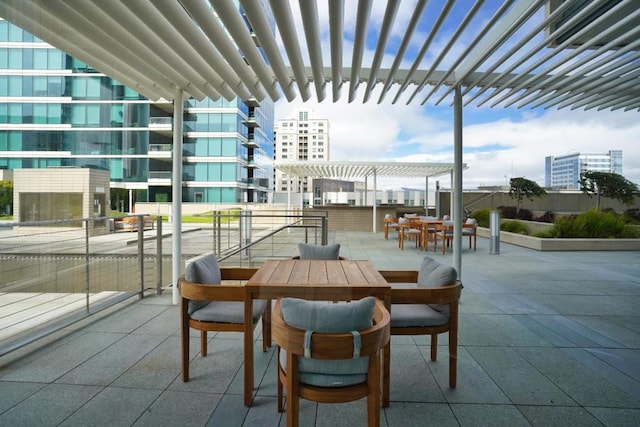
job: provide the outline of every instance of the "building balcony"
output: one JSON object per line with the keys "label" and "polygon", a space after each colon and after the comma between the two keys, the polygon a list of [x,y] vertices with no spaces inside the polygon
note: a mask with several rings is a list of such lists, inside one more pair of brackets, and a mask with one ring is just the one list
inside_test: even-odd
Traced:
{"label": "building balcony", "polygon": [[254,116],[250,116],[246,119],[243,119],[242,122],[244,124],[248,127],[251,128],[255,128],[260,126]]}
{"label": "building balcony", "polygon": [[173,144],[149,144],[148,151],[148,156],[151,158],[157,158],[168,159],[172,158],[172,154]]}

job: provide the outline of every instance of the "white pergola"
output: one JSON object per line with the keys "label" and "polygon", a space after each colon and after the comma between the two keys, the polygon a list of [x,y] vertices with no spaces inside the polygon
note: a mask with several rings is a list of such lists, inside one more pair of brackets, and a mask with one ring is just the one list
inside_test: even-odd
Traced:
{"label": "white pergola", "polygon": [[[489,1],[451,0],[434,5],[424,0],[407,1],[341,0],[290,2],[286,0],[77,0],[0,0],[0,16],[155,101],[161,98],[174,101],[173,214],[180,219],[182,152],[182,105],[186,96],[251,100],[276,99],[336,101],[346,94],[348,101],[453,105],[454,139],[454,217],[462,216],[462,105],[498,107],[531,107],[638,111],[640,107],[640,8],[637,0],[517,0]],[[174,239],[173,283],[177,283],[181,267],[181,239]],[[454,229],[454,266],[461,271],[461,227]],[[174,236],[180,233],[181,221],[174,221]]]}
{"label": "white pergola", "polygon": [[[429,177],[436,177],[453,173],[455,169],[455,164],[451,163],[369,162],[351,162],[329,161],[318,162],[296,161],[280,161],[275,163],[275,168],[281,171],[288,176],[345,179],[365,178],[365,195],[368,184],[368,179],[371,178],[373,183],[374,200],[372,205],[373,209],[373,217],[372,232],[377,232],[377,204],[374,197],[377,192],[377,177],[425,178],[425,195],[428,195]],[[466,170],[466,164],[462,164],[462,168]],[[425,196],[425,210],[427,207],[427,202]]]}

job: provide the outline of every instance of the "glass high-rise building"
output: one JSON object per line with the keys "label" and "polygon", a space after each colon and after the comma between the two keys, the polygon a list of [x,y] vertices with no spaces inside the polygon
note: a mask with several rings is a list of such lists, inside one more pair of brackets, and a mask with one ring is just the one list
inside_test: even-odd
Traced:
{"label": "glass high-rise building", "polygon": [[[129,196],[133,195],[133,201],[171,202],[172,152],[172,104],[166,101],[154,102],[6,21],[0,19],[0,169],[18,169],[64,167],[82,167],[109,170],[112,207],[128,209]],[[214,203],[267,202],[273,190],[273,151],[274,105],[268,98],[259,102],[205,98],[202,102],[191,98],[185,102],[183,149],[183,201]]]}
{"label": "glass high-rise building", "polygon": [[622,175],[622,150],[611,150],[606,153],[572,153],[560,156],[549,156],[545,158],[545,186],[554,189],[580,189],[579,181],[581,173],[588,171],[610,172]]}

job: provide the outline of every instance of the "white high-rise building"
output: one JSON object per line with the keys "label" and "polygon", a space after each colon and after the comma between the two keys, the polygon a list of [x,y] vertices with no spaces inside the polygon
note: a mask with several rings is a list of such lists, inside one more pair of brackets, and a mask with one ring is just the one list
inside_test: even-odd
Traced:
{"label": "white high-rise building", "polygon": [[[329,131],[329,120],[318,118],[312,110],[300,109],[296,113],[296,117],[276,120],[274,128],[274,153],[275,161],[307,161],[312,162],[329,161],[330,144]],[[286,176],[280,171],[276,169],[275,174],[274,188],[276,192],[288,192],[290,183],[292,192],[306,192],[311,191],[312,177],[305,177],[299,178]]]}
{"label": "white high-rise building", "polygon": [[545,158],[545,186],[554,189],[580,189],[579,181],[581,173],[588,171],[610,172],[622,175],[622,150],[611,150],[606,153],[572,153],[560,156],[549,156]]}

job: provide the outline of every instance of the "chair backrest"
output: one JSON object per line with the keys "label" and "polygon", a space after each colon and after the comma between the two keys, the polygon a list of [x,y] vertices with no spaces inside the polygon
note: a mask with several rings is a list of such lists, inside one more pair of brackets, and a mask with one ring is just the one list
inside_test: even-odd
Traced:
{"label": "chair backrest", "polygon": [[[422,262],[418,273],[417,286],[429,288],[446,286],[454,284],[457,279],[457,272],[455,268],[449,265],[442,264],[428,256],[425,256]],[[447,317],[450,316],[450,308],[449,304],[430,304],[431,307]]]}
{"label": "chair backrest", "polygon": [[[185,280],[191,282],[206,285],[219,285],[221,282],[221,272],[215,253],[210,253],[196,258],[188,262],[187,263],[185,271]],[[188,313],[189,315],[203,307],[209,303],[209,301],[202,301],[190,300],[188,306]]]}
{"label": "chair backrest", "polygon": [[298,246],[300,259],[305,260],[335,260],[339,259],[340,244],[322,245],[316,245],[303,243],[299,243]]}
{"label": "chair backrest", "polygon": [[298,356],[298,372],[302,383],[322,387],[332,387],[353,385],[366,381],[369,363],[368,356],[384,347],[389,339],[390,316],[382,303],[371,296],[357,301],[334,303],[323,301],[308,301],[295,298],[283,298],[278,300],[274,309],[272,321],[274,341],[282,348],[280,364],[286,369],[286,351]]}

